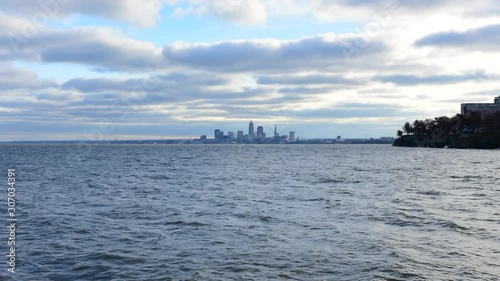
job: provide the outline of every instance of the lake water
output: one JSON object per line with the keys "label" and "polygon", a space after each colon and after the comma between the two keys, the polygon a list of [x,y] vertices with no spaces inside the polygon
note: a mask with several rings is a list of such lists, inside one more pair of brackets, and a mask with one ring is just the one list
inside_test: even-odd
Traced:
{"label": "lake water", "polygon": [[500,280],[500,151],[412,149],[378,145],[133,145],[0,145],[3,188],[1,192],[0,220],[7,226],[7,169],[16,168],[17,195],[16,276],[7,272],[7,228],[3,226],[1,246],[4,261],[0,270],[0,280],[334,280]]}

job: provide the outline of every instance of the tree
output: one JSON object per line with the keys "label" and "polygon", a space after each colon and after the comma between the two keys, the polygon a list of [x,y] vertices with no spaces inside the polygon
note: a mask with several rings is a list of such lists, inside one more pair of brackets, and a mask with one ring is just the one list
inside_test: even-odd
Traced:
{"label": "tree", "polygon": [[430,119],[426,119],[423,123],[424,123],[424,132],[425,134],[429,134],[432,133],[432,132],[437,125],[434,121],[435,120]]}
{"label": "tree", "polygon": [[450,132],[456,133],[460,133],[465,127],[464,118],[465,117],[460,114],[457,114],[451,118],[450,121]]}
{"label": "tree", "polygon": [[425,121],[417,120],[415,120],[413,124],[413,132],[418,135],[426,134],[427,128]]}
{"label": "tree", "polygon": [[412,125],[408,122],[406,122],[403,127],[403,132],[407,134],[408,136],[411,133],[413,133],[413,129]]}
{"label": "tree", "polygon": [[403,131],[399,130],[397,132],[397,136],[400,137],[404,136],[403,135]]}

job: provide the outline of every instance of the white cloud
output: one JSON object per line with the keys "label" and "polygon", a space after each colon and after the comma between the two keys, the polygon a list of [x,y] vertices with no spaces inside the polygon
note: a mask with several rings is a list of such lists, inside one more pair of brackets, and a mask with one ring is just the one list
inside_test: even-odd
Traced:
{"label": "white cloud", "polygon": [[56,19],[74,15],[88,15],[114,19],[126,22],[132,24],[145,27],[153,27],[159,19],[161,10],[165,1],[163,0],[122,0],[118,1],[112,0],[88,0],[84,1],[76,0],[41,0],[37,1],[27,0],[18,0],[14,1],[8,0],[0,0],[0,4],[1,10],[10,14],[23,16],[32,21],[41,21],[45,18],[50,19]]}
{"label": "white cloud", "polygon": [[250,24],[261,25],[266,23],[267,19],[267,13],[266,9],[260,0],[214,0],[211,7],[214,15],[221,19],[234,23],[239,24]]}
{"label": "white cloud", "polygon": [[[195,0],[189,0],[185,1],[177,1],[169,4],[175,7],[174,12],[174,16],[179,16],[194,15],[199,16],[208,15],[217,19],[239,25],[264,25],[267,21],[267,16],[268,10],[261,0],[211,0],[207,1]],[[180,5],[185,4],[186,6]]]}

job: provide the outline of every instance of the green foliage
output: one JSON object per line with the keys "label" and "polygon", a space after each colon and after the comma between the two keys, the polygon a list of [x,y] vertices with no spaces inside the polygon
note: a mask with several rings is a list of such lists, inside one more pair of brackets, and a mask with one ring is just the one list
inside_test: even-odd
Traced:
{"label": "green foliage", "polygon": [[409,135],[411,134],[421,136],[434,135],[437,131],[441,135],[445,134],[448,135],[458,135],[480,133],[490,133],[492,134],[500,129],[500,113],[493,115],[484,116],[473,111],[472,113],[465,116],[458,114],[450,118],[446,116],[435,117],[434,119],[416,120],[411,124],[407,121],[403,127],[403,132]]}
{"label": "green foliage", "polygon": [[413,133],[413,129],[412,125],[408,122],[406,122],[403,127],[403,132],[407,134],[408,135],[412,133]]}

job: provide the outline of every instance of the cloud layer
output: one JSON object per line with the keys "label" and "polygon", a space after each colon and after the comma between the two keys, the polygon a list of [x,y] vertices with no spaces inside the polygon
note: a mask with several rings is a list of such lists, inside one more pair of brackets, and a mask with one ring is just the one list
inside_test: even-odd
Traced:
{"label": "cloud layer", "polygon": [[500,44],[500,25],[491,25],[460,32],[443,32],[431,34],[419,39],[415,44],[420,47],[424,46],[445,47],[459,48],[462,49],[482,51],[491,51],[496,52],[500,51],[498,47]]}
{"label": "cloud layer", "polygon": [[[459,112],[460,100],[490,102],[500,87],[500,71],[493,62],[500,60],[500,12],[493,1],[488,0],[477,3],[462,1],[402,1],[318,0],[301,2],[286,0],[200,0],[106,1],[47,0],[37,1],[0,1],[0,123],[9,136],[0,140],[50,138],[78,139],[91,130],[101,131],[101,124],[111,124],[114,130],[105,134],[110,138],[130,137],[210,135],[213,128],[232,130],[243,129],[250,119],[272,128],[275,123],[307,137],[347,136],[362,137],[393,134],[404,121]],[[224,38],[220,31],[242,31],[228,38],[217,40],[198,39],[197,35],[212,31],[214,38]],[[185,34],[175,38],[168,24],[188,22]]]}
{"label": "cloud layer", "polygon": [[103,17],[123,21],[140,26],[149,27],[153,27],[160,18],[160,12],[165,1],[163,0],[150,0],[146,1],[136,0],[122,0],[118,1],[110,0],[90,0],[86,1],[72,0],[42,0],[38,1],[24,0],[11,1],[7,0],[0,0],[0,5],[5,12],[26,17],[30,20],[35,22],[53,19],[57,19],[75,15],[87,15]]}

